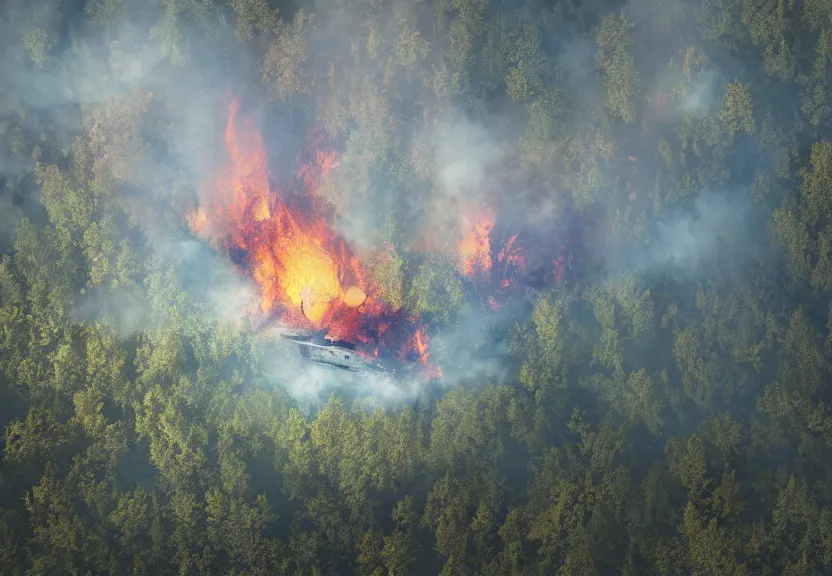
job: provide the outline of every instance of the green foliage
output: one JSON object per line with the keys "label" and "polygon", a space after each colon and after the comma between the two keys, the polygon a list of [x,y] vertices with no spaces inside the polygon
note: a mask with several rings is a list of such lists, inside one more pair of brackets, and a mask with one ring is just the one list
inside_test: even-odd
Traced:
{"label": "green foliage", "polygon": [[808,166],[801,171],[802,181],[800,188],[799,203],[784,201],[782,207],[774,211],[772,218],[772,229],[774,236],[784,249],[788,273],[795,281],[808,282],[815,288],[826,291],[832,290],[832,205],[829,200],[827,191],[832,181],[832,146],[826,142],[813,144]]}
{"label": "green foliage", "polygon": [[750,93],[748,84],[734,82],[728,84],[725,88],[724,104],[723,109],[719,112],[719,117],[732,137],[737,132],[741,130],[753,136],[756,132],[754,112],[754,108]]}
{"label": "green foliage", "polygon": [[85,12],[92,22],[99,26],[105,26],[121,22],[124,15],[125,8],[125,4],[124,0],[90,0],[85,3],[84,8]]}
{"label": "green foliage", "polygon": [[372,275],[379,288],[379,295],[381,299],[395,309],[399,309],[404,306],[404,297],[405,265],[404,260],[392,247],[380,255],[372,268]]}
{"label": "green foliage", "polygon": [[777,75],[787,80],[794,76],[796,67],[796,49],[795,42],[800,40],[796,37],[795,22],[798,16],[793,2],[785,2],[781,0],[744,0],[741,4],[742,23],[747,27],[752,42],[763,49],[762,60],[763,64],[762,68],[765,73],[771,75]]}
{"label": "green foliage", "polygon": [[455,265],[448,260],[439,258],[425,260],[418,267],[407,290],[405,301],[407,308],[417,314],[442,322],[447,322],[453,319],[465,303],[465,299],[462,283],[456,273]]}
{"label": "green foliage", "polygon": [[235,35],[239,41],[251,41],[255,35],[275,35],[280,34],[282,22],[276,9],[271,9],[267,0],[233,0],[231,4],[236,14]]}
{"label": "green foliage", "polygon": [[[59,78],[82,105],[42,109],[62,92],[18,108],[16,82],[5,92],[2,123],[3,206],[10,215],[0,266],[0,574],[350,574],[383,575],[826,574],[832,566],[832,399],[828,390],[832,372],[832,145],[829,141],[832,5],[824,0],[652,0],[597,10],[574,0],[517,4],[484,0],[443,0],[396,5],[374,0],[317,0],[307,13],[263,0],[165,0],[144,8],[119,0],[89,0],[65,16],[54,3],[13,0],[2,7],[4,30],[12,32],[7,56],[37,78]],[[205,175],[189,176],[185,159],[192,125],[168,114],[181,106],[182,93],[168,90],[171,65],[190,83],[207,69],[246,78],[253,69],[267,94],[263,117],[284,117],[293,135],[321,122],[340,154],[317,189],[335,218],[390,213],[372,237],[366,278],[379,300],[437,326],[479,311],[469,302],[453,258],[416,254],[401,231],[416,228],[436,192],[467,203],[466,190],[447,190],[448,161],[437,152],[436,127],[462,115],[496,129],[501,159],[488,167],[484,197],[527,194],[541,201],[536,223],[545,224],[566,205],[581,217],[569,274],[555,288],[514,287],[510,359],[494,353],[485,371],[463,352],[451,360],[469,376],[460,386],[414,390],[413,403],[351,403],[353,390],[340,390],[319,407],[297,402],[274,381],[286,373],[266,334],[225,318],[191,292],[175,250],[159,249],[159,223],[178,225]],[[750,199],[752,224],[738,243],[699,251],[723,231],[707,227],[710,207],[703,190]],[[688,218],[691,206],[703,216],[686,237],[668,238],[659,228]],[[694,256],[666,265],[649,259],[686,243]],[[141,319],[110,325],[106,302],[129,316],[126,293]],[[92,99],[81,89],[87,67],[107,75]],[[158,49],[150,85],[143,66],[142,37]],[[529,265],[556,258],[551,246],[525,247]],[[715,87],[714,67],[742,71],[742,79]],[[128,86],[135,73],[158,94]],[[582,70],[588,40],[596,70]],[[737,263],[717,264],[725,256],[749,254]],[[91,23],[101,43],[86,42]]]}
{"label": "green foliage", "polygon": [[[267,52],[263,56],[260,68],[263,81],[268,87],[270,92],[281,100],[286,101],[299,95],[308,94],[313,86],[312,80],[305,71],[305,67],[308,56],[308,49],[306,37],[314,21],[314,15],[306,14],[303,10],[299,10],[295,15],[291,24],[282,26],[279,32],[270,40]],[[242,31],[238,32],[244,39],[250,33],[244,19],[242,25]],[[270,28],[275,25],[268,23]]]}
{"label": "green foliage", "polygon": [[512,350],[526,359],[522,366],[519,378],[521,383],[528,389],[533,390],[543,386],[555,385],[561,387],[565,386],[559,377],[564,367],[563,358],[563,337],[561,332],[564,304],[559,301],[553,301],[549,298],[541,298],[537,303],[529,322],[525,325],[517,326]]}
{"label": "green foliage", "polygon": [[430,51],[428,42],[422,39],[418,30],[411,31],[407,21],[403,21],[400,34],[396,41],[395,50],[396,59],[398,64],[409,71],[413,70],[416,63],[424,60],[428,55]]}
{"label": "green foliage", "polygon": [[632,31],[634,24],[622,14],[618,17],[609,16],[603,21],[597,36],[598,51],[596,55],[596,62],[605,72],[605,83],[606,93],[605,104],[614,117],[620,118],[627,123],[635,123],[636,115],[635,103],[641,89],[641,81],[631,49],[633,42]]}
{"label": "green foliage", "polygon": [[522,154],[522,159],[526,164],[539,170],[545,172],[555,169],[559,145],[558,141],[562,131],[567,111],[562,94],[554,90],[550,90],[531,103],[529,108],[530,116],[528,125],[525,134],[520,137],[519,144]]}
{"label": "green foliage", "polygon": [[778,241],[782,244],[786,254],[788,274],[795,279],[807,279],[811,271],[811,254],[810,233],[799,217],[791,210],[784,208],[775,210],[772,216],[772,230]]}
{"label": "green foliage", "polygon": [[48,61],[50,52],[55,43],[54,39],[50,37],[49,32],[43,28],[37,28],[25,34],[23,38],[23,43],[26,51],[31,61],[39,68],[43,69],[46,65]]}

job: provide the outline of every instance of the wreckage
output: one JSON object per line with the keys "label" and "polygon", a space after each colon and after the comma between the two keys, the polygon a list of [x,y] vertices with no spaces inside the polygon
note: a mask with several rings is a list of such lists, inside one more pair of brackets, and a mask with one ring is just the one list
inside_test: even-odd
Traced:
{"label": "wreckage", "polygon": [[329,340],[319,335],[297,334],[295,335],[283,335],[283,338],[298,345],[301,355],[310,361],[331,366],[353,372],[387,372],[386,368],[379,363],[368,358],[355,350],[355,346],[349,343]]}

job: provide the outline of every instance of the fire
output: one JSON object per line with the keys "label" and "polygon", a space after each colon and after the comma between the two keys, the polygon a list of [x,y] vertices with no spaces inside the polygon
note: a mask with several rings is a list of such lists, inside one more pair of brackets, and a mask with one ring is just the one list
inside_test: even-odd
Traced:
{"label": "fire", "polygon": [[[320,328],[322,320],[332,304],[343,293],[336,263],[314,238],[292,220],[287,212],[281,210],[275,220],[266,220],[266,235],[271,241],[259,243],[254,247],[253,258],[255,263],[253,276],[263,290],[264,297],[261,303],[264,312],[272,311],[279,303],[287,303],[291,308],[300,309],[316,328]],[[280,222],[280,216],[286,218],[286,222]]]}
{"label": "fire", "polygon": [[187,219],[190,227],[194,232],[200,235],[204,233],[208,224],[208,220],[204,210],[200,207],[193,213],[189,215]]}
{"label": "fire", "polygon": [[[277,318],[293,328],[322,331],[331,339],[354,343],[357,354],[371,358],[388,355],[419,363],[428,378],[439,377],[442,372],[430,362],[429,341],[424,323],[404,310],[402,298],[396,299],[370,279],[378,264],[397,257],[395,245],[379,245],[372,269],[366,267],[327,221],[335,209],[317,189],[338,165],[338,155],[328,147],[329,138],[323,130],[313,130],[309,142],[296,157],[297,174],[279,179],[269,172],[268,156],[263,136],[250,118],[241,116],[238,100],[230,101],[224,137],[228,160],[205,184],[200,205],[185,217],[192,231],[224,253],[251,276],[259,288],[259,312],[262,323]],[[507,239],[495,237],[496,213],[490,207],[478,208],[463,207],[457,241],[443,242],[429,234],[406,250],[439,249],[447,254],[453,251],[459,273],[477,284],[482,303],[498,311],[502,305],[498,299],[525,271],[525,262],[516,234]],[[560,280],[566,255],[561,253],[555,263],[555,281]]]}
{"label": "fire", "polygon": [[502,247],[497,257],[497,261],[502,265],[502,277],[501,284],[502,288],[508,288],[514,284],[516,275],[524,274],[525,270],[525,260],[522,254],[522,249],[516,245],[517,241],[517,236],[515,233]]}
{"label": "fire", "polygon": [[492,247],[497,242],[492,237],[496,221],[495,213],[489,209],[480,208],[476,210],[468,209],[460,216],[464,232],[461,240],[457,244],[457,254],[461,273],[467,277],[480,280],[493,280],[503,290],[510,288],[516,281],[517,277],[525,272],[525,262],[521,248],[518,244],[516,234],[504,241],[497,254]]}
{"label": "fire", "polygon": [[[241,117],[238,100],[231,100],[224,137],[229,160],[205,186],[201,205],[185,217],[193,232],[233,258],[249,273],[259,288],[261,314],[266,318],[276,316],[294,328],[323,330],[331,339],[366,345],[368,358],[378,354],[379,345],[410,352],[424,366],[433,370],[428,361],[428,339],[423,325],[382,300],[364,267],[342,238],[337,235],[324,216],[329,208],[317,193],[317,188],[330,171],[338,166],[337,154],[322,148],[326,135],[320,131],[313,132],[310,145],[298,156],[298,174],[276,190],[269,169],[266,148],[262,135],[250,118]],[[400,334],[405,330],[404,339],[391,334]],[[400,344],[390,344],[391,337]],[[398,330],[387,330],[395,324]]]}
{"label": "fire", "polygon": [[415,354],[419,363],[426,369],[425,374],[425,379],[437,378],[441,378],[442,374],[441,369],[437,366],[430,363],[430,355],[428,351],[429,342],[424,325],[416,330],[404,344],[400,352],[400,357],[404,359],[410,354]]}
{"label": "fire", "polygon": [[[189,219],[192,230],[199,235],[246,254],[252,276],[260,288],[262,312],[267,313],[283,310],[297,323],[302,316],[315,328],[328,328],[334,321],[332,317],[337,308],[357,309],[368,300],[367,292],[360,285],[361,271],[355,260],[345,253],[325,220],[313,208],[309,214],[289,208],[289,199],[271,189],[266,150],[262,135],[248,118],[240,118],[238,100],[230,103],[224,136],[229,161],[221,170],[217,180],[208,185],[208,205],[200,206]],[[324,152],[315,155],[317,169],[308,163],[302,165],[299,177],[305,193],[324,177],[335,163],[334,153]]]}
{"label": "fire", "polygon": [[570,243],[570,239],[567,239],[566,243],[560,247],[557,258],[553,262],[554,267],[553,274],[554,285],[560,283],[565,271],[565,267],[567,264],[567,256]]}
{"label": "fire", "polygon": [[357,286],[351,286],[347,291],[342,294],[342,300],[346,306],[353,308],[357,308],[365,302],[367,297],[366,293]]}
{"label": "fire", "polygon": [[483,274],[488,272],[491,268],[492,262],[492,252],[490,242],[490,236],[495,224],[495,216],[490,210],[483,209],[470,214],[463,214],[462,223],[464,232],[462,238],[457,244],[460,270],[465,276],[474,277],[478,272]]}

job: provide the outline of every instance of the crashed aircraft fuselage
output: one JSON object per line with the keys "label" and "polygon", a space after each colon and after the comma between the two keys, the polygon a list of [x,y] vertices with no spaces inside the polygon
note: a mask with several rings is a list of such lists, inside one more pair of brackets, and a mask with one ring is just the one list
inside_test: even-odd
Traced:
{"label": "crashed aircraft fuselage", "polygon": [[378,363],[364,357],[352,349],[330,342],[323,338],[315,338],[311,336],[297,335],[284,335],[284,338],[298,345],[302,356],[311,361],[354,372],[386,372],[385,368]]}

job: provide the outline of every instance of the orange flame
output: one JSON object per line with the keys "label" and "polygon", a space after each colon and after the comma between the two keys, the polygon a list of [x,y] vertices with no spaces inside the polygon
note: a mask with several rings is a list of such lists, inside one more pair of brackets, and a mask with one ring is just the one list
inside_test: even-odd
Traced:
{"label": "orange flame", "polygon": [[512,272],[519,274],[525,273],[525,260],[522,254],[522,249],[516,245],[517,235],[515,234],[504,244],[497,257],[497,262],[503,265],[503,269],[502,288],[508,288],[513,284],[515,280],[512,276]]}
{"label": "orange flame", "polygon": [[463,214],[462,223],[464,232],[462,238],[457,244],[460,270],[465,276],[472,277],[478,272],[485,273],[490,270],[492,263],[492,253],[490,243],[490,235],[495,225],[495,216],[490,210],[481,209],[476,212]]}
{"label": "orange flame", "polygon": [[428,351],[429,343],[429,339],[426,333],[426,328],[423,326],[417,329],[404,344],[400,352],[400,357],[405,358],[409,352],[415,353],[418,358],[418,362],[425,368],[424,375],[425,380],[429,380],[442,377],[442,372],[438,365],[430,363],[430,355]]}
{"label": "orange flame", "polygon": [[339,166],[339,162],[336,152],[332,150],[320,149],[326,137],[325,131],[319,130],[311,134],[307,148],[303,151],[301,163],[298,173],[299,179],[310,194],[315,194],[317,187],[321,184],[331,171]]}
{"label": "orange flame", "polygon": [[[252,276],[259,286],[261,294],[261,311],[269,313],[281,307],[286,309],[290,318],[301,324],[304,318],[315,328],[328,328],[335,322],[332,316],[339,309],[358,309],[368,300],[367,292],[360,286],[363,276],[357,262],[337,240],[324,219],[315,213],[310,218],[288,207],[286,198],[272,192],[270,185],[266,150],[262,135],[248,118],[239,118],[239,101],[231,100],[224,137],[229,160],[216,181],[208,185],[210,203],[197,209],[188,219],[193,231],[203,237],[210,236],[231,248],[244,251],[248,257]],[[319,181],[334,162],[334,153],[322,153],[317,159],[325,159],[323,167],[316,171],[304,164],[300,180],[308,187]]]}
{"label": "orange flame", "polygon": [[488,276],[495,264],[500,265],[496,273],[501,274],[500,288],[505,289],[509,288],[516,282],[516,276],[525,272],[525,262],[521,249],[517,244],[517,234],[513,235],[506,241],[495,255],[492,249],[492,241],[491,234],[494,229],[496,221],[494,212],[489,209],[482,209],[474,210],[468,209],[461,217],[464,233],[462,238],[457,244],[457,253],[460,264],[460,271],[469,278]]}
{"label": "orange flame", "polygon": [[[379,293],[356,256],[330,226],[324,215],[329,208],[317,193],[317,188],[330,171],[337,166],[337,154],[320,148],[326,139],[322,131],[313,132],[310,144],[298,157],[298,173],[283,191],[273,189],[263,137],[251,119],[240,115],[239,102],[235,99],[230,102],[224,138],[229,160],[205,186],[201,205],[185,217],[192,231],[229,255],[241,256],[259,289],[261,313],[267,317],[278,314],[285,323],[296,328],[325,330],[328,338],[366,344],[368,352],[355,351],[370,358],[377,355],[381,337],[397,331],[388,331],[391,325],[404,322],[413,330],[419,319],[406,317],[379,297]],[[402,349],[417,353],[420,363],[428,368],[427,337],[423,327],[408,335]]]}

